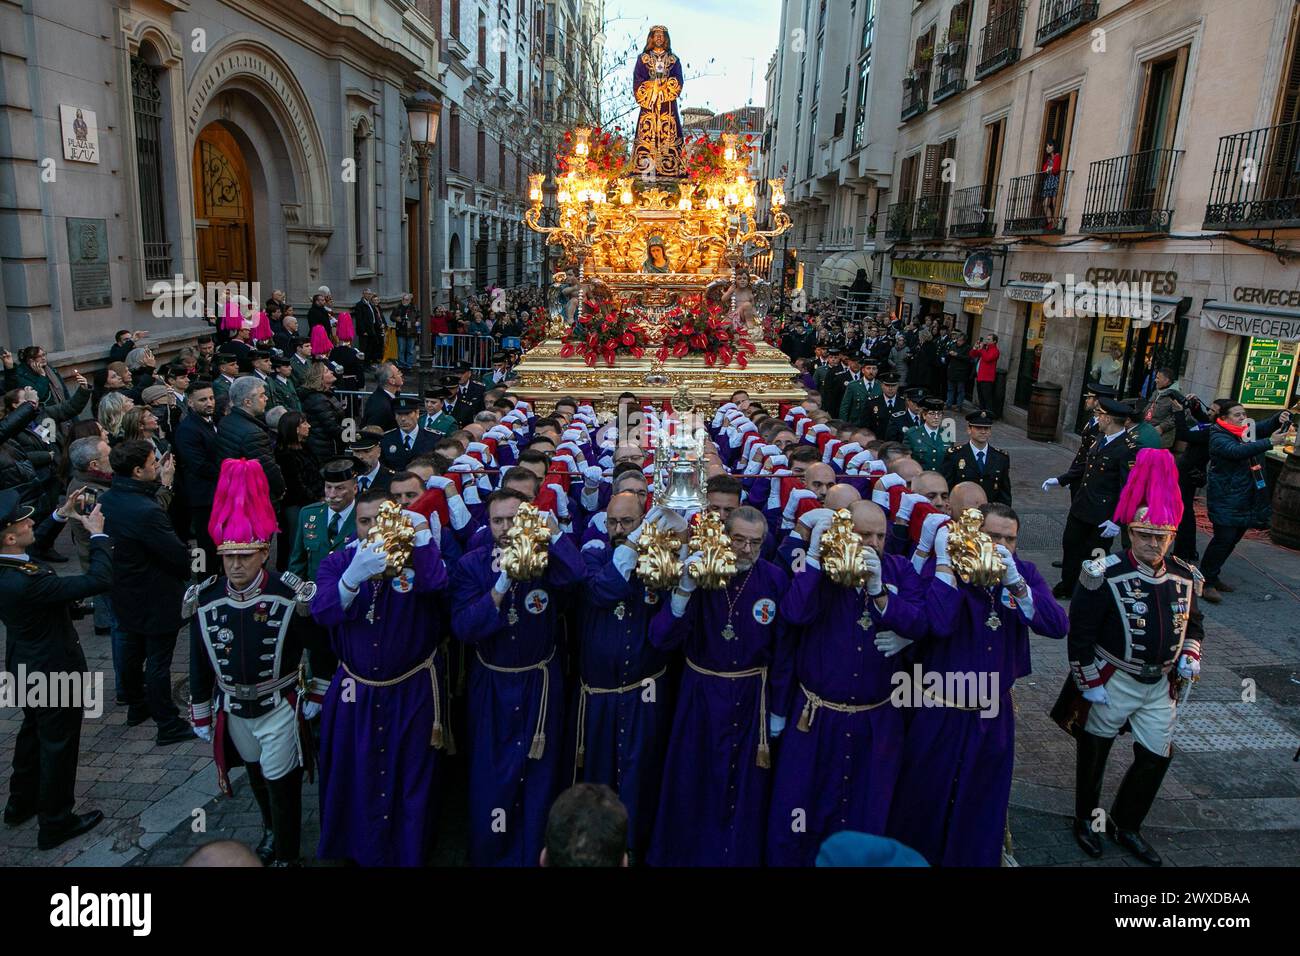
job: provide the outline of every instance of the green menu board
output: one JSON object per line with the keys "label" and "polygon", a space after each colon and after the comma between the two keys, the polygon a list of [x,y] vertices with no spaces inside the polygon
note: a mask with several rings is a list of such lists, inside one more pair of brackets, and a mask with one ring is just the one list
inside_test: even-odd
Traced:
{"label": "green menu board", "polygon": [[1252,338],[1247,353],[1238,400],[1245,406],[1259,408],[1284,408],[1288,406],[1296,367],[1296,343],[1280,344],[1277,340]]}

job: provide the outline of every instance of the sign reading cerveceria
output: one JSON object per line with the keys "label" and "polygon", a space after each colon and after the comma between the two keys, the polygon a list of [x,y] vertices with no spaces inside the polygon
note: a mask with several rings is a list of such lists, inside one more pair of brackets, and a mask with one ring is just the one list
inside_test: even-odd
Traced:
{"label": "sign reading cerveceria", "polygon": [[918,260],[899,259],[892,262],[892,277],[897,278],[911,279],[923,282],[938,282],[963,286],[967,284],[963,274],[964,262],[950,261]]}

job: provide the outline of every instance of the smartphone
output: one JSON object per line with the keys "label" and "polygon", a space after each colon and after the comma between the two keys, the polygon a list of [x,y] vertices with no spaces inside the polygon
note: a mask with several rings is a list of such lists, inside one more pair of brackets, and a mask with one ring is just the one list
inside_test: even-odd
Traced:
{"label": "smartphone", "polygon": [[79,514],[84,515],[90,514],[96,506],[99,493],[98,489],[87,488],[77,497],[76,509]]}

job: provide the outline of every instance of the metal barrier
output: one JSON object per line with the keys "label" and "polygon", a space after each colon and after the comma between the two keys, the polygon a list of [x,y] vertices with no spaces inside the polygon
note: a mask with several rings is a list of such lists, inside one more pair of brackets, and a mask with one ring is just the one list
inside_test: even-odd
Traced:
{"label": "metal barrier", "polygon": [[503,346],[490,336],[459,334],[439,334],[435,336],[433,355],[435,368],[451,368],[461,361],[468,361],[476,373],[484,372],[492,368],[492,355]]}
{"label": "metal barrier", "polygon": [[[332,393],[335,398],[343,401],[346,410],[345,416],[351,418],[359,424],[363,416],[366,403],[374,391],[363,391],[341,390],[336,389]],[[402,397],[420,399],[419,395],[414,392],[402,392],[398,394]]]}

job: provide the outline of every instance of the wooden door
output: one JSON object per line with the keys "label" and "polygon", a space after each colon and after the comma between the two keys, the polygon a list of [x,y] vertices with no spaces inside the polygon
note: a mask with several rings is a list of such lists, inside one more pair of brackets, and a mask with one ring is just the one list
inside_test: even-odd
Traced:
{"label": "wooden door", "polygon": [[193,158],[193,178],[196,218],[200,223],[197,229],[197,243],[199,278],[201,282],[252,282],[256,280],[252,194],[247,168],[239,146],[229,132],[217,122],[204,128],[197,139]]}

